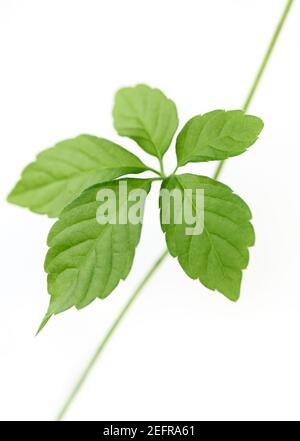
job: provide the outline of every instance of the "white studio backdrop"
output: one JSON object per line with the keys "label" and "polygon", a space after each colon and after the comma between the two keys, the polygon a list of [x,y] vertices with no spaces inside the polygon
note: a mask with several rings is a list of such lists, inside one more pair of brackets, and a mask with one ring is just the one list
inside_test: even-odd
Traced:
{"label": "white studio backdrop", "polygon": [[[60,140],[82,133],[89,133],[110,138],[146,158],[146,154],[130,140],[118,137],[112,126],[111,112],[114,92],[120,87],[141,82],[160,88],[177,103],[181,127],[191,116],[218,108],[233,109],[241,107],[284,5],[285,0],[150,0],[70,1],[0,0],[0,128],[1,132],[0,243],[1,278],[0,283],[0,419],[20,420],[50,419],[54,417],[85,363],[130,293],[165,245],[158,218],[157,184],[147,202],[145,225],[131,273],[105,301],[97,300],[80,312],[73,309],[53,318],[38,337],[33,336],[49,302],[43,268],[47,233],[53,221],[6,203],[6,195],[19,177],[20,171],[38,152]],[[265,120],[265,128],[259,140],[246,154],[228,161],[220,178],[246,200],[252,209],[257,243],[251,251],[250,267],[245,271],[240,301],[234,303],[189,279],[174,258],[166,260],[134,305],[114,336],[67,415],[66,419],[125,420],[178,420],[300,419],[300,354],[299,350],[300,324],[299,255],[300,238],[299,177],[299,78],[300,2],[296,0],[249,111]],[[187,170],[210,175],[216,164],[193,164]],[[173,170],[175,160],[174,149],[166,155],[167,171]],[[146,161],[154,166],[155,158]]]}

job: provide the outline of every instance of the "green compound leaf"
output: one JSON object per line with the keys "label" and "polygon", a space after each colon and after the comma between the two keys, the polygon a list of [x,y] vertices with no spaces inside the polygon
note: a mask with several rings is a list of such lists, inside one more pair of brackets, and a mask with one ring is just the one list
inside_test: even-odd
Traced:
{"label": "green compound leaf", "polygon": [[170,144],[178,126],[178,118],[175,104],[160,91],[141,84],[134,87],[123,88],[118,91],[115,97],[115,103],[113,111],[114,125],[119,135],[128,137],[132,139],[148,153],[161,159],[168,148]]}
{"label": "green compound leaf", "polygon": [[42,214],[46,214],[50,217],[57,217],[66,205],[79,196],[82,191],[91,186],[102,182],[109,181],[123,175],[131,173],[140,173],[149,169],[136,156],[120,146],[108,140],[89,135],[81,135],[76,138],[65,140],[42,152],[37,156],[36,161],[30,164],[24,169],[20,180],[8,196],[8,201],[21,206],[29,208],[33,211]]}
{"label": "green compound leaf", "polygon": [[[135,253],[135,249],[139,241],[142,227],[141,222],[145,200],[151,186],[151,179],[137,179],[130,178],[120,181],[114,181],[94,186],[86,190],[74,201],[64,209],[59,218],[50,231],[48,238],[48,246],[50,247],[45,260],[45,270],[48,274],[48,290],[51,297],[49,308],[40,329],[44,326],[52,314],[57,314],[73,306],[80,309],[86,306],[98,297],[103,299],[109,295],[118,284],[120,280],[126,278],[131,268]],[[114,192],[116,203],[106,212],[109,219],[115,218],[114,223],[100,224],[97,219],[99,215],[99,207],[103,207],[104,199],[109,197],[106,193]],[[139,202],[139,210],[140,222],[135,224],[119,219],[121,211],[127,215],[133,210]],[[134,190],[142,191],[143,197],[132,197]],[[101,204],[99,199],[100,190],[104,190],[104,197]],[[126,184],[128,197],[124,196],[124,184]]]}
{"label": "green compound leaf", "polygon": [[[212,290],[217,290],[231,300],[235,301],[239,298],[242,275],[242,269],[247,267],[249,258],[248,247],[254,245],[255,238],[253,228],[250,222],[251,213],[247,205],[241,198],[234,194],[230,188],[208,177],[187,174],[176,176],[172,176],[163,182],[162,187],[172,191],[177,188],[182,201],[185,189],[192,189],[192,202],[193,212],[195,216],[196,210],[195,198],[197,189],[204,191],[204,223],[203,233],[196,235],[186,235],[186,227],[192,227],[184,222],[180,224],[175,223],[175,212],[173,203],[174,195],[170,200],[170,224],[162,224],[162,229],[166,235],[167,246],[171,255],[178,258],[180,264],[188,276],[194,279],[198,278],[203,285]],[[160,201],[161,210],[163,200],[161,196]]]}
{"label": "green compound leaf", "polygon": [[256,141],[263,127],[263,123],[261,119],[255,116],[246,115],[243,111],[239,110],[228,111],[220,110],[216,110],[205,114],[196,116],[189,120],[178,135],[176,143],[176,149],[178,166],[182,166],[189,162],[202,162],[214,160],[221,160],[241,154]]}

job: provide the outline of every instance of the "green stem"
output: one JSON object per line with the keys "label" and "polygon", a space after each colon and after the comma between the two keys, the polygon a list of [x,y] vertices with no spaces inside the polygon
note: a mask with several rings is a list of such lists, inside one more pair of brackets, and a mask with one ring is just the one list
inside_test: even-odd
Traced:
{"label": "green stem", "polygon": [[283,12],[278,22],[266,52],[263,58],[260,66],[258,70],[254,81],[250,89],[242,108],[245,112],[247,110],[250,104],[264,72],[267,65],[276,43],[283,26],[288,15],[290,9],[294,0],[288,0],[286,4]]}
{"label": "green stem", "polygon": [[155,174],[162,178],[163,178],[163,177],[160,171],[157,170],[153,168],[147,166],[147,170],[145,170],[145,171],[149,170],[147,171],[151,171]]}
{"label": "green stem", "polygon": [[[251,86],[245,101],[241,109],[246,112],[250,104],[259,84],[267,65],[276,43],[280,33],[288,15],[290,9],[294,0],[288,0],[277,24],[275,30],[273,34],[270,42],[265,53],[253,82]],[[223,168],[226,160],[223,160],[218,163],[213,176],[214,179],[218,179]]]}
{"label": "green stem", "polygon": [[164,169],[163,161],[162,158],[159,158],[160,168],[160,173],[163,178],[164,178],[166,177]]}
{"label": "green stem", "polygon": [[[166,249],[159,258],[155,262],[126,303],[100,343],[96,350],[67,399],[57,417],[57,420],[61,420],[64,416],[73,401],[100,355],[112,336],[114,332],[132,304],[155,272],[169,253]],[[248,94],[242,109],[246,111],[256,91],[257,87],[264,72],[269,59],[292,4],[294,0],[288,0],[281,17],[276,27],[270,43],[265,54],[253,83]],[[214,174],[214,179],[218,179],[224,165],[224,161],[220,161]],[[160,159],[161,174],[152,169],[156,173],[164,177],[165,175],[162,160]]]}
{"label": "green stem", "polygon": [[119,313],[117,317],[107,332],[90,360],[87,365],[63,406],[56,418],[57,422],[58,421],[62,420],[69,407],[80,390],[83,384],[93,367],[98,358],[111,338],[115,330],[129,309],[144,287],[169,253],[166,249],[152,266],[143,279],[129,298],[127,302]]}

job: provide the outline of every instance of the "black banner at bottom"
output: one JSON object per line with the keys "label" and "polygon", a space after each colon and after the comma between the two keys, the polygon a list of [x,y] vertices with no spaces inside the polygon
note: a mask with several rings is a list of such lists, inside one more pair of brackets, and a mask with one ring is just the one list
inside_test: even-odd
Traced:
{"label": "black banner at bottom", "polygon": [[59,439],[60,437],[83,437],[85,441],[129,439],[145,439],[149,440],[154,439],[186,439],[190,438],[199,439],[206,439],[219,435],[223,437],[228,436],[232,439],[240,439],[244,436],[257,436],[261,435],[261,430],[267,429],[270,436],[274,430],[276,436],[287,436],[287,422],[283,423],[279,421],[273,422],[216,422],[196,422],[192,421],[166,422],[139,421],[135,422],[122,421],[114,422],[83,422],[79,421],[61,422],[15,422],[4,422],[0,423],[0,436],[8,432],[10,438],[15,436],[30,437],[30,439],[41,439],[45,434],[49,437],[54,436]]}

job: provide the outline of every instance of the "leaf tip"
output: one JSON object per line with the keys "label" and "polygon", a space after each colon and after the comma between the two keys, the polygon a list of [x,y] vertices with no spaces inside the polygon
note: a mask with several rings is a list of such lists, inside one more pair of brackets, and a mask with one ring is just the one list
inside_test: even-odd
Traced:
{"label": "leaf tip", "polygon": [[231,302],[235,303],[239,300],[240,296],[240,286],[237,291],[234,289],[229,292],[226,292],[226,294],[222,292],[222,294],[224,294],[226,298],[230,300]]}
{"label": "leaf tip", "polygon": [[6,197],[6,200],[8,203],[15,204],[14,198],[14,194],[15,186],[8,194]]}
{"label": "leaf tip", "polygon": [[46,313],[41,323],[40,324],[38,329],[35,335],[36,336],[40,333],[45,326],[52,316],[52,314]]}

